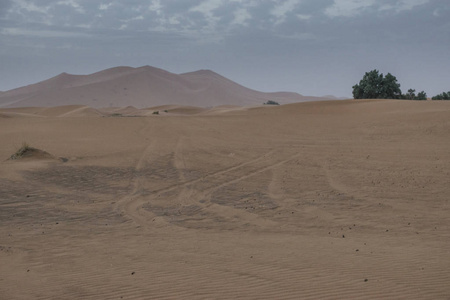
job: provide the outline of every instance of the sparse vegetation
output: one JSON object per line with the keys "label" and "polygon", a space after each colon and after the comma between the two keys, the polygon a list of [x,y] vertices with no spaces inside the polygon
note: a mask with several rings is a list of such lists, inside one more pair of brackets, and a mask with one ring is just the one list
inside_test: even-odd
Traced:
{"label": "sparse vegetation", "polygon": [[403,95],[402,95],[401,99],[414,100],[427,100],[427,94],[423,91],[419,92],[416,96],[415,91],[415,89],[409,89],[407,93]]}
{"label": "sparse vegetation", "polygon": [[281,105],[277,102],[272,100],[268,100],[265,104],[264,102],[264,105]]}
{"label": "sparse vegetation", "polygon": [[444,92],[440,94],[433,97],[432,96],[432,100],[450,100],[450,91],[448,92]]}
{"label": "sparse vegetation", "polygon": [[11,161],[12,160],[18,159],[24,156],[28,153],[36,150],[36,149],[30,146],[25,142],[24,142],[20,148],[12,155],[10,157]]}
{"label": "sparse vegetation", "polygon": [[9,159],[12,160],[16,160],[24,158],[47,159],[54,159],[54,156],[45,151],[30,146],[25,141],[22,145],[15,153],[11,155]]}
{"label": "sparse vegetation", "polygon": [[120,113],[114,113],[110,116],[113,117],[121,117],[124,116]]}
{"label": "sparse vegetation", "polygon": [[422,92],[419,92],[417,96],[416,95],[415,100],[427,100],[427,95],[424,91],[420,91]]}
{"label": "sparse vegetation", "polygon": [[159,115],[159,111],[155,111],[151,114],[158,115]]}

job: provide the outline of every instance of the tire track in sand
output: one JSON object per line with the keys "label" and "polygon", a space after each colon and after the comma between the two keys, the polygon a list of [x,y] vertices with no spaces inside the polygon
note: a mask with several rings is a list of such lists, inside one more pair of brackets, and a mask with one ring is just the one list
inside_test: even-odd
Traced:
{"label": "tire track in sand", "polygon": [[[226,181],[222,184],[204,189],[200,189],[190,188],[196,184],[210,180],[214,183],[214,178],[220,179],[220,176],[236,171],[240,171],[246,167],[253,164],[257,164],[274,154],[274,150],[268,152],[256,158],[233,166],[209,173],[199,178],[186,181],[183,175],[180,175],[181,182],[167,187],[153,190],[150,195],[146,195],[146,198],[143,197],[141,189],[143,180],[145,180],[145,176],[139,175],[139,171],[144,167],[146,162],[155,149],[156,143],[150,143],[143,151],[135,167],[136,177],[132,179],[132,188],[129,194],[116,201],[115,210],[121,214],[129,217],[135,222],[137,226],[142,226],[150,222],[150,218],[146,218],[142,210],[143,205],[156,198],[158,194],[163,193],[171,192],[176,190],[185,189],[189,188],[191,195],[206,197],[205,192],[209,194],[216,189],[249,177],[265,171],[267,167],[258,169],[250,174],[231,180]],[[183,140],[177,142],[176,152],[174,156],[176,161],[174,163],[180,174],[184,173],[180,169],[184,164],[184,159],[180,151]],[[145,130],[145,126],[141,131]],[[212,206],[209,202],[208,206]],[[213,206],[218,206],[214,204]]]}
{"label": "tire track in sand", "polygon": [[[139,214],[139,206],[141,205],[140,194],[142,194],[142,182],[145,178],[141,175],[139,175],[139,171],[145,166],[145,163],[150,155],[153,151],[155,147],[155,142],[151,141],[144,149],[137,162],[134,168],[135,174],[134,178],[131,180],[131,184],[132,188],[130,192],[116,201],[114,208],[115,211],[119,212],[120,215],[124,216],[128,216],[139,226],[145,222],[144,217]],[[136,133],[137,135],[143,137],[141,138],[145,140],[149,140],[142,134],[147,131],[150,124],[146,123]]]}

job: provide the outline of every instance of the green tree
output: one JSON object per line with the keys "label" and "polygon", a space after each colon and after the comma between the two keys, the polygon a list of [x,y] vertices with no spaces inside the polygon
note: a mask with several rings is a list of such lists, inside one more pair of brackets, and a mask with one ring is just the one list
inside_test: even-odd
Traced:
{"label": "green tree", "polygon": [[373,70],[369,72],[366,72],[361,81],[357,84],[353,86],[353,95],[355,99],[399,99],[401,96],[400,84],[397,81],[396,77],[389,73],[384,77],[382,73],[380,74],[378,70]]}
{"label": "green tree", "polygon": [[433,97],[432,96],[432,100],[450,100],[450,90],[448,93],[444,92],[440,94]]}
{"label": "green tree", "polygon": [[381,96],[382,99],[400,99],[401,97],[402,91],[401,93],[400,85],[397,81],[396,77],[389,73],[384,77],[382,84],[383,88],[383,92]]}
{"label": "green tree", "polygon": [[417,96],[414,98],[417,100],[427,100],[427,95],[424,91],[420,91],[422,92],[419,92]]}
{"label": "green tree", "polygon": [[406,95],[405,94],[406,98],[406,99],[413,100],[415,97],[415,89],[409,89]]}

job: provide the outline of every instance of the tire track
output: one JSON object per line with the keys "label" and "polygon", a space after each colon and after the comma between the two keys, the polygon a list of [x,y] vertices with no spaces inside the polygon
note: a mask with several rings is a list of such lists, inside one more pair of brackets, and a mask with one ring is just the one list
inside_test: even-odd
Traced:
{"label": "tire track", "polygon": [[[127,215],[139,226],[145,223],[144,219],[139,213],[139,207],[141,204],[140,196],[143,178],[138,175],[140,170],[143,168],[147,159],[152,152],[155,144],[154,142],[150,142],[145,148],[139,158],[134,168],[135,173],[135,177],[131,181],[132,189],[128,194],[116,201],[115,205],[114,210],[119,212],[122,215]],[[136,134],[139,136],[143,136],[142,133],[148,131],[149,124],[145,124]],[[143,137],[143,139],[148,140],[147,138]]]}
{"label": "tire track", "polygon": [[[249,161],[215,172],[210,173],[200,178],[175,184],[171,186],[154,190],[150,194],[145,197],[140,197],[137,185],[131,194],[133,199],[127,202],[125,209],[125,213],[133,218],[140,227],[150,222],[150,218],[144,216],[143,205],[147,204],[155,200],[163,193],[177,191],[177,202],[183,206],[190,205],[194,205],[200,207],[196,210],[196,214],[206,211],[207,214],[220,217],[231,216],[249,220],[253,223],[257,223],[261,225],[274,226],[275,222],[265,219],[260,216],[214,203],[210,201],[211,195],[216,191],[220,189],[247,179],[278,167],[285,164],[301,155],[301,153],[297,153],[286,158],[280,161],[272,162],[269,157],[276,151],[270,151]],[[179,169],[184,163],[182,155],[180,152],[182,141],[179,141],[175,155],[174,154],[175,164],[181,175],[183,171]],[[148,148],[142,155],[141,160],[147,155]],[[248,172],[247,167],[254,170]],[[181,181],[185,177],[180,175]],[[139,185],[138,180],[134,181]],[[232,173],[236,173],[235,177]]]}
{"label": "tire track", "polygon": [[[174,161],[175,166],[180,174],[180,178],[181,182],[170,186],[151,191],[151,194],[144,197],[141,190],[143,177],[138,175],[132,181],[132,188],[129,194],[116,201],[115,210],[120,212],[121,214],[129,216],[138,226],[143,226],[148,223],[150,218],[146,218],[144,213],[141,208],[145,204],[152,200],[156,199],[158,194],[176,191],[181,191],[177,194],[184,190],[188,193],[189,197],[184,196],[184,198],[195,199],[199,200],[208,198],[214,190],[253,176],[284,163],[292,158],[287,159],[272,165],[261,167],[247,175],[240,176],[232,180],[227,180],[223,183],[218,185],[205,188],[200,188],[196,185],[199,183],[222,181],[220,177],[236,171],[240,173],[247,167],[253,165],[264,164],[266,158],[274,154],[274,150],[268,152],[254,159],[239,164],[234,166],[206,174],[200,178],[186,181],[180,169],[184,166],[185,162],[181,151],[183,140],[180,139],[175,150]],[[148,159],[156,148],[156,143],[150,143],[143,151],[135,167],[136,174],[139,174],[138,170],[142,169]],[[203,205],[203,209],[208,207],[220,214],[223,208],[215,209],[216,204],[212,204],[207,201],[208,205]],[[146,125],[140,131],[146,130]],[[197,200],[196,205],[200,204]]]}

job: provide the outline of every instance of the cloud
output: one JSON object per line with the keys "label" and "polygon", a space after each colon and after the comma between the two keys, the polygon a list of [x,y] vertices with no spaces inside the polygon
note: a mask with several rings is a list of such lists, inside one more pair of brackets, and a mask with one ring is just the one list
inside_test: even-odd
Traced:
{"label": "cloud", "polygon": [[84,8],[77,2],[74,0],[66,0],[62,1],[58,1],[57,4],[58,5],[63,5],[68,6],[72,8],[79,13],[80,13],[84,14],[85,12]]}
{"label": "cloud", "polygon": [[247,21],[251,19],[252,19],[252,15],[250,14],[246,8],[238,8],[238,9],[234,11],[234,18],[231,23],[233,25],[239,25],[246,26],[248,25]]}
{"label": "cloud", "polygon": [[357,15],[364,10],[372,6],[377,2],[374,0],[334,0],[334,4],[325,10],[325,14],[331,17],[351,17]]}
{"label": "cloud", "polygon": [[306,21],[311,19],[313,17],[310,15],[298,14],[296,15],[299,20]]}
{"label": "cloud", "polygon": [[430,0],[401,0],[397,5],[397,11],[410,10],[416,7],[417,6],[423,5],[429,3]]}
{"label": "cloud", "polygon": [[158,15],[162,15],[163,13],[163,7],[160,0],[153,0],[149,7],[149,10],[154,12]]}
{"label": "cloud", "polygon": [[200,4],[189,9],[189,12],[200,13],[206,23],[205,25],[201,25],[201,22],[195,22],[194,19],[190,19],[198,26],[197,29],[200,32],[213,32],[216,28],[217,24],[220,20],[220,17],[214,12],[221,7],[223,3],[223,0],[207,0],[200,3]]}
{"label": "cloud", "polygon": [[6,14],[7,10],[8,11],[12,4],[12,1],[8,0],[0,0],[0,17]]}
{"label": "cloud", "polygon": [[279,35],[279,37],[289,39],[301,41],[314,40],[318,38],[313,34],[311,33],[295,33],[291,35]]}
{"label": "cloud", "polygon": [[277,4],[271,11],[271,15],[272,15],[276,18],[275,22],[275,26],[276,25],[283,23],[286,19],[287,14],[292,11],[299,5],[300,1],[301,0],[287,0],[282,2],[278,1],[277,0]]}
{"label": "cloud", "polygon": [[91,37],[91,35],[85,33],[79,32],[62,31],[56,30],[38,30],[19,28],[4,28],[1,32],[2,35],[15,36],[23,36],[41,38],[70,38],[87,37]]}
{"label": "cloud", "polygon": [[17,0],[13,2],[16,10],[20,11],[29,12],[35,12],[45,14],[47,14],[50,8],[50,6],[39,6],[32,2],[23,0]]}
{"label": "cloud", "polygon": [[51,6],[43,4],[38,5],[31,1],[20,0],[10,1],[10,6],[9,10],[5,14],[7,19],[15,22],[20,21],[27,23],[39,23],[48,25],[52,25],[52,16],[50,12]]}
{"label": "cloud", "polygon": [[100,4],[98,8],[100,9],[98,10],[107,10],[114,4],[112,3],[105,3],[107,4],[101,3],[103,4]]}
{"label": "cloud", "polygon": [[410,10],[418,6],[426,4],[430,2],[430,0],[400,0],[386,1],[364,0],[334,0],[334,3],[330,6],[326,8],[325,13],[327,15],[330,17],[353,17],[358,15],[366,11],[375,12],[382,11],[386,12],[388,11],[398,13],[405,11]]}
{"label": "cloud", "polygon": [[[1,19],[9,22],[8,27],[32,28],[36,25],[46,25],[40,29],[49,30],[48,37],[55,28],[62,28],[66,30],[96,33],[107,31],[111,36],[115,32],[120,36],[137,34],[141,32],[179,35],[197,41],[214,43],[223,41],[232,35],[247,36],[264,32],[267,39],[278,37],[289,39],[323,41],[336,38],[349,40],[350,34],[353,39],[362,32],[371,32],[374,39],[384,34],[386,26],[381,25],[375,28],[369,28],[368,21],[375,22],[390,15],[412,10],[416,13],[419,6],[428,3],[432,0],[328,0],[324,1],[310,0],[194,0],[190,1],[180,0],[131,0],[126,2],[114,0],[102,0],[98,1],[86,0],[17,0],[11,1],[0,0],[0,8],[9,7],[8,14]],[[364,18],[357,19],[358,27],[351,27],[340,19],[360,16],[364,13]],[[393,18],[387,18],[383,23],[395,24]],[[427,12],[431,18],[436,11],[434,7]],[[360,39],[367,39],[368,34],[361,34]],[[396,32],[400,31],[396,22]],[[404,31],[409,30],[400,24]],[[397,21],[404,18],[394,17]],[[329,17],[323,19],[324,14]]]}
{"label": "cloud", "polygon": [[198,12],[202,14],[208,20],[215,21],[218,19],[215,14],[214,11],[221,7],[222,3],[222,0],[207,0],[202,2],[198,5],[189,9],[189,11],[194,12]]}

